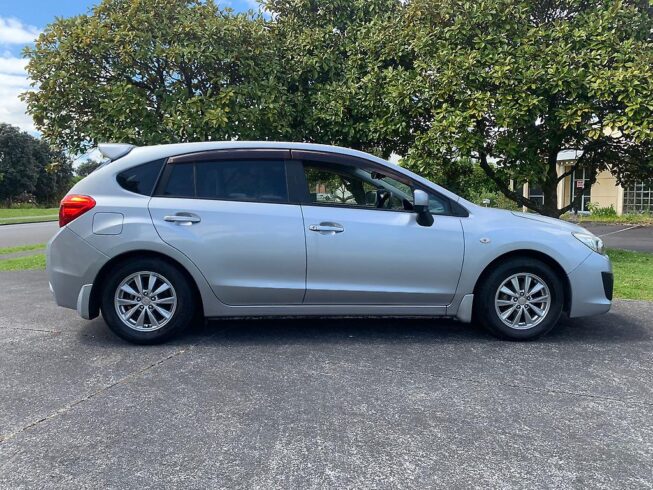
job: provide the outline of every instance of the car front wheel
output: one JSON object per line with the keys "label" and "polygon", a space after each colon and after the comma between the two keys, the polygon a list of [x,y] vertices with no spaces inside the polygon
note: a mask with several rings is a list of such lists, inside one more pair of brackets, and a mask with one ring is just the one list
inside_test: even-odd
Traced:
{"label": "car front wheel", "polygon": [[186,276],[175,266],[163,260],[155,258],[130,260],[118,266],[107,278],[103,290],[101,308],[103,317],[111,330],[120,337],[131,342],[142,344],[160,343],[179,333],[187,327],[193,319],[195,307],[191,294],[192,289]]}
{"label": "car front wheel", "polygon": [[529,340],[537,338],[551,330],[558,322],[564,303],[564,294],[562,282],[554,270],[543,262],[530,258],[514,258],[501,263],[485,277],[475,296],[475,318],[497,336],[517,340]]}

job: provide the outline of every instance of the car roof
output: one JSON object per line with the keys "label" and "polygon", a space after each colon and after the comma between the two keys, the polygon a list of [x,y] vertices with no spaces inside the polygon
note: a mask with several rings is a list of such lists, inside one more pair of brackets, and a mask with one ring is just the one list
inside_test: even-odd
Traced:
{"label": "car roof", "polygon": [[280,149],[317,151],[342,154],[373,160],[387,165],[388,162],[373,155],[360,151],[348,148],[321,144],[294,142],[268,141],[222,141],[220,142],[205,142],[183,143],[136,147],[130,152],[130,155],[138,155],[139,158],[153,159],[162,158],[188,153],[226,149]]}

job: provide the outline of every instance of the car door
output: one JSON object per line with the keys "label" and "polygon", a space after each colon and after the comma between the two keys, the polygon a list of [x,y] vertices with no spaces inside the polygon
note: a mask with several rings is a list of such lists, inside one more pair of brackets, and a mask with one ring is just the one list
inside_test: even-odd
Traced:
{"label": "car door", "polygon": [[206,277],[218,299],[229,305],[262,305],[301,304],[305,291],[305,242],[300,205],[289,203],[286,174],[286,162],[290,155],[289,150],[224,150],[169,158],[149,207],[156,230],[164,241],[182,252],[194,262]]}
{"label": "car door", "polygon": [[293,151],[293,157],[302,161],[305,193],[302,208],[307,251],[307,288],[304,304],[414,305],[449,305],[455,293],[463,262],[464,244],[461,217],[453,215],[452,205],[446,197],[430,192],[430,208],[435,217],[434,225],[428,227],[419,225],[412,209],[412,191],[416,184],[401,174],[395,174],[370,162],[363,160],[305,151]]}

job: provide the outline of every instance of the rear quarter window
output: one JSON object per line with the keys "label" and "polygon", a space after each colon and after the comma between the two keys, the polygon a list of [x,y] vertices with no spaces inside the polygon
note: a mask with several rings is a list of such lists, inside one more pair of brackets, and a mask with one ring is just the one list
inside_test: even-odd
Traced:
{"label": "rear quarter window", "polygon": [[162,159],[136,166],[128,169],[118,174],[117,179],[118,184],[123,188],[132,192],[144,195],[152,195],[155,186],[165,160]]}

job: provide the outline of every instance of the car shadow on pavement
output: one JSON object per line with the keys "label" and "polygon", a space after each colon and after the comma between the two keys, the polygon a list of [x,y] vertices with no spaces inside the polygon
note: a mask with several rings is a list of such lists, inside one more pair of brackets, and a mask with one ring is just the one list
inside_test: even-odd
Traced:
{"label": "car shadow on pavement", "polygon": [[[402,343],[476,343],[501,342],[476,324],[465,324],[452,320],[440,319],[356,318],[293,318],[267,319],[229,319],[198,322],[181,335],[163,345],[218,344],[266,344],[309,343],[323,344],[337,343],[345,339],[354,339],[358,341]],[[618,312],[612,312],[603,316],[573,319],[563,316],[558,325],[549,334],[534,342],[551,344],[576,343],[630,343],[650,340],[653,332],[636,319]],[[84,343],[107,347],[124,346],[130,345],[113,334],[100,317],[84,324],[79,333]]]}
{"label": "car shadow on pavement", "polygon": [[494,339],[487,332],[475,325],[467,325],[452,320],[380,318],[316,318],[311,319],[275,319],[210,321],[206,330],[215,329],[219,331],[211,337],[212,341],[235,343],[327,343],[338,342],[344,339],[355,339],[359,341],[382,342],[428,342],[449,343],[475,341],[486,341]]}

